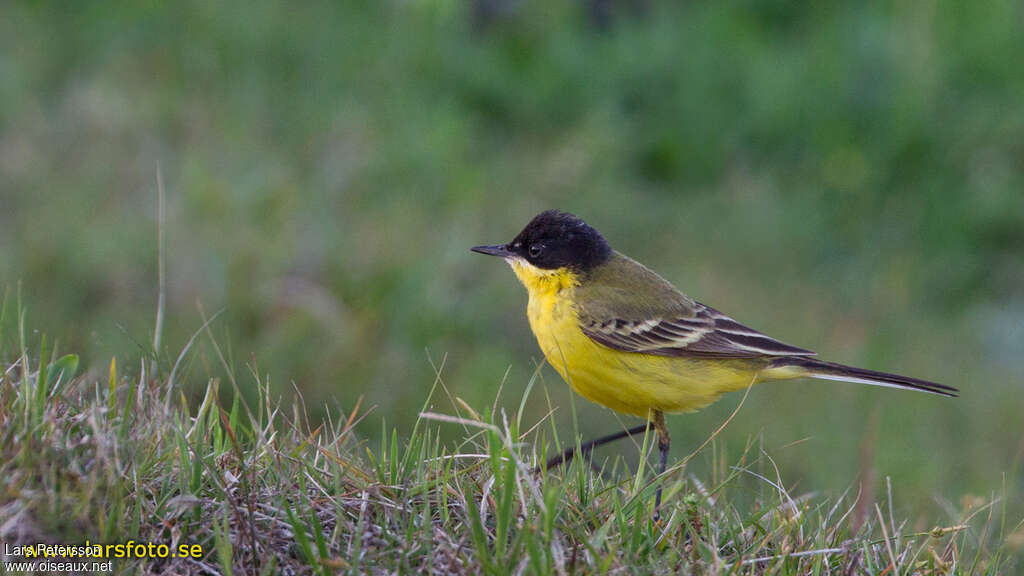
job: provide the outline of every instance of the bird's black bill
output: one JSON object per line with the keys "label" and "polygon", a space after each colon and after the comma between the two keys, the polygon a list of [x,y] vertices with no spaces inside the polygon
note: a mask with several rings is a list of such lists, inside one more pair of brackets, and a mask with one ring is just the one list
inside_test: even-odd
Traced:
{"label": "bird's black bill", "polygon": [[476,246],[471,248],[471,251],[483,254],[495,256],[504,258],[516,255],[507,249],[506,245],[483,245],[481,246]]}

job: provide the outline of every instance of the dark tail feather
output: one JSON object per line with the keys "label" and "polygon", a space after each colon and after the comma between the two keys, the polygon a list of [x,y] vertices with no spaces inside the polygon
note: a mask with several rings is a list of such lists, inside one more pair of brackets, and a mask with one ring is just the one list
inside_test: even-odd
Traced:
{"label": "dark tail feather", "polygon": [[771,368],[796,368],[805,371],[807,377],[822,379],[843,381],[898,388],[917,390],[949,397],[957,397],[959,391],[955,388],[929,381],[904,376],[865,369],[803,357],[781,357],[772,362]]}

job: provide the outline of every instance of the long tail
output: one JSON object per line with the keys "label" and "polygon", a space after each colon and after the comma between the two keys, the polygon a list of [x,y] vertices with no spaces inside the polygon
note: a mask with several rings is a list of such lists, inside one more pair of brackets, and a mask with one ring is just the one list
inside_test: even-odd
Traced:
{"label": "long tail", "polygon": [[903,389],[917,390],[949,397],[958,397],[958,389],[934,382],[893,374],[870,370],[798,356],[787,356],[773,360],[768,370],[785,377],[807,377],[819,379],[842,381]]}

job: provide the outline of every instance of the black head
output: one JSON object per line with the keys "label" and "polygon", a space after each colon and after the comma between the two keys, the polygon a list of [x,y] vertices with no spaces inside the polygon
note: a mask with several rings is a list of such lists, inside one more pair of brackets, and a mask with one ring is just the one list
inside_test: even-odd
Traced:
{"label": "black head", "polygon": [[607,260],[612,255],[612,249],[598,231],[584,222],[573,214],[556,210],[548,210],[537,215],[508,245],[480,246],[471,249],[476,252],[503,257],[521,257],[534,266],[544,269],[554,269],[566,267],[580,271],[585,271]]}

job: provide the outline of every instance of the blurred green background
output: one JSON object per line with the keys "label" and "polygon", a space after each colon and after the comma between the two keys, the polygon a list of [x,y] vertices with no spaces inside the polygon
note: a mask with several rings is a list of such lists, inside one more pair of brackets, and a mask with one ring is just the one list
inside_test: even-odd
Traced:
{"label": "blurred green background", "polygon": [[[100,375],[115,354],[130,373],[152,339],[157,289],[157,164],[167,188],[168,306],[161,364],[165,372],[207,313],[226,309],[212,327],[246,386],[253,361],[283,395],[300,388],[314,414],[351,408],[359,397],[376,410],[360,429],[370,439],[380,433],[379,417],[408,431],[435,377],[429,362],[447,356],[443,376],[449,390],[480,409],[490,407],[508,369],[499,405],[515,411],[540,353],[525,320],[525,293],[503,263],[469,253],[468,246],[509,240],[537,211],[554,207],[576,212],[605,233],[612,245],[658,270],[692,296],[787,342],[816,349],[826,358],[940,381],[963,389],[961,400],[800,380],[756,388],[720,443],[735,457],[749,436],[761,433],[786,482],[803,490],[843,490],[861,473],[861,446],[874,434],[873,475],[891,475],[899,500],[921,503],[1001,490],[1004,472],[1012,495],[1019,499],[1024,441],[1024,76],[1024,9],[1020,3],[746,2],[427,0],[416,2],[213,2],[3,3],[0,12],[0,284],[13,296],[20,280],[30,327],[48,334]],[[612,413],[573,396],[549,367],[542,372],[563,439],[573,431],[572,405],[587,434],[620,426]],[[676,458],[696,447],[737,404],[734,395],[702,413],[670,418]],[[223,374],[208,344],[197,347],[184,379],[194,389]],[[531,423],[548,410],[540,388],[528,402]],[[452,411],[442,394],[434,408]],[[710,455],[694,465],[706,472]]]}

